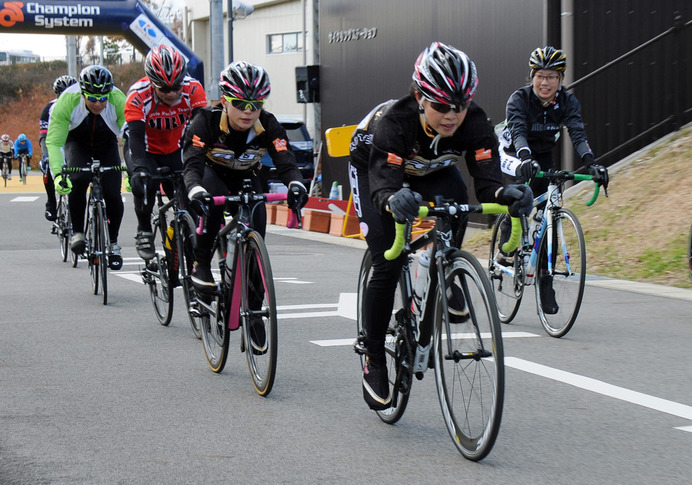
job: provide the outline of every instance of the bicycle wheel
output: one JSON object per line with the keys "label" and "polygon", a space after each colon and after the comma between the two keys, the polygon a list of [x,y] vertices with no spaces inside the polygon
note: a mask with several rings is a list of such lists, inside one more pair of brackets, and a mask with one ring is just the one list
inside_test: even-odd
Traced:
{"label": "bicycle wheel", "polygon": [[178,218],[177,229],[180,235],[178,239],[179,271],[182,273],[180,278],[183,291],[184,298],[191,327],[195,336],[201,340],[201,317],[197,316],[192,312],[189,311],[191,302],[195,301],[196,295],[194,287],[190,281],[190,277],[195,259],[193,250],[195,245],[195,225],[191,215],[184,213]]}
{"label": "bicycle wheel", "polygon": [[[277,323],[275,290],[269,256],[262,236],[257,231],[251,231],[247,234],[244,246],[245,276],[242,280],[241,299],[241,319],[248,367],[255,389],[260,396],[266,396],[270,393],[275,379],[277,359],[278,331]],[[227,265],[232,263],[227,260]]]}
{"label": "bicycle wheel", "polygon": [[25,186],[27,184],[26,175],[26,157],[21,157],[20,162],[20,178]]}
{"label": "bicycle wheel", "polygon": [[[439,399],[446,426],[458,450],[469,460],[478,461],[484,458],[491,450],[498,434],[502,415],[504,395],[504,355],[500,324],[492,288],[484,270],[475,257],[465,251],[455,251],[445,272],[445,291],[438,290],[435,318],[434,347],[435,373]],[[469,316],[463,323],[449,323],[446,291],[456,284],[463,292]]]}
{"label": "bicycle wheel", "polygon": [[[213,296],[197,295],[197,301],[195,305],[195,310],[199,315],[199,321],[204,351],[209,366],[214,372],[219,373],[223,370],[228,356],[230,331],[228,327],[228,313],[224,303],[231,300],[227,286],[222,285],[222,294],[217,294]],[[218,262],[222,256],[221,250],[217,247],[215,251]]]}
{"label": "bicycle wheel", "polygon": [[493,230],[490,249],[489,268],[488,273],[497,304],[500,320],[503,323],[509,323],[515,318],[520,306],[524,290],[524,285],[514,276],[517,266],[518,252],[515,252],[514,256],[510,258],[506,258],[513,262],[512,274],[502,270],[495,264],[495,258],[498,253],[498,246],[500,238],[500,229],[502,222],[510,216],[506,214],[501,214],[498,218]]}
{"label": "bicycle wheel", "polygon": [[[155,274],[149,273],[147,280],[149,287],[150,295],[155,313],[160,324],[164,326],[168,326],[172,318],[174,300],[173,291],[173,287],[170,282],[169,273],[169,264],[165,251],[163,256],[158,252],[154,258],[147,263],[147,266],[155,271]],[[161,227],[167,227],[165,219],[154,225],[154,232],[153,239],[157,242],[157,235],[159,236],[158,240],[165,244],[166,233],[161,230]]]}
{"label": "bicycle wheel", "polygon": [[537,262],[536,299],[539,317],[546,332],[553,337],[562,337],[571,329],[577,317],[581,304],[585,286],[586,266],[586,251],[585,242],[581,226],[577,218],[569,209],[561,208],[556,212],[554,220],[553,241],[551,245],[553,264],[552,288],[559,310],[554,314],[549,314],[544,311],[541,304],[542,299],[541,292],[550,291],[551,285],[538,281],[544,279],[547,266],[548,243],[547,233],[541,242]]}
{"label": "bicycle wheel", "polygon": [[[385,423],[394,424],[403,416],[409,399],[412,382],[412,376],[408,369],[401,364],[404,358],[413,363],[414,355],[410,355],[413,351],[407,344],[396,321],[397,315],[402,319],[411,304],[406,302],[405,279],[403,271],[395,293],[392,315],[389,321],[385,343],[385,350],[392,403],[391,407],[377,412],[378,417]],[[372,258],[369,248],[364,253],[359,272],[357,302],[357,333],[356,352],[360,354],[361,370],[365,363],[365,350],[364,297],[371,276]]]}
{"label": "bicycle wheel", "polygon": [[87,207],[88,215],[86,223],[86,229],[85,233],[86,239],[86,252],[92,285],[92,290],[94,295],[98,294],[99,284],[99,257],[97,253],[100,246],[100,237],[98,227],[98,221],[95,208],[92,204]]}
{"label": "bicycle wheel", "polygon": [[99,236],[99,263],[98,261],[101,281],[101,288],[103,299],[103,305],[107,305],[108,295],[108,291],[107,278],[109,265],[108,254],[108,246],[110,242],[107,218],[105,208],[102,204],[99,204],[97,212],[99,215],[99,225],[96,227],[100,227]]}
{"label": "bicycle wheel", "polygon": [[60,196],[56,213],[55,229],[58,237],[61,257],[63,262],[66,262],[70,253],[69,242],[71,235],[70,225],[71,225],[67,196]]}

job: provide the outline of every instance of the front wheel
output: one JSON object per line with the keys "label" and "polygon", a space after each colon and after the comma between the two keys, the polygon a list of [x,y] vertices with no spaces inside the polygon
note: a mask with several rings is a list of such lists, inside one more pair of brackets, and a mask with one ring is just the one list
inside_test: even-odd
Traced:
{"label": "front wheel", "polygon": [[[500,229],[504,221],[508,221],[509,214],[502,214],[498,219],[493,229],[491,241],[489,263],[489,277],[497,304],[500,319],[502,323],[509,323],[515,318],[521,303],[524,287],[520,280],[516,277],[518,253],[518,251],[511,257],[502,258],[499,254]],[[506,267],[497,262],[498,259],[507,259],[511,264]]]}
{"label": "front wheel", "polygon": [[156,266],[156,274],[151,275],[149,282],[149,287],[151,299],[154,307],[155,313],[161,325],[166,326],[170,323],[173,312],[174,301],[173,288],[170,283],[169,272],[169,265],[166,256],[161,256],[158,255],[147,264]]}
{"label": "front wheel", "polygon": [[19,168],[20,178],[22,180],[24,185],[28,184],[27,183],[26,176],[27,169],[26,171],[26,158],[22,157],[20,160]]}
{"label": "front wheel", "polygon": [[[403,416],[408,403],[412,381],[412,376],[407,367],[403,365],[403,361],[413,362],[413,350],[408,346],[396,319],[409,316],[410,302],[407,304],[405,287],[406,283],[403,271],[395,293],[392,315],[388,324],[385,345],[385,352],[389,383],[392,402],[391,407],[377,412],[378,417],[385,423],[394,424]],[[364,253],[359,272],[357,302],[357,339],[355,345],[355,350],[360,356],[361,370],[365,363],[365,336],[365,297],[368,285],[372,275],[372,255],[368,248]]]}
{"label": "front wheel", "polygon": [[[230,330],[228,326],[228,310],[225,303],[231,301],[230,291],[226,285],[221,284],[221,292],[213,295],[197,295],[190,308],[198,316],[203,346],[207,362],[212,371],[219,373],[224,369],[228,355],[230,338]],[[216,253],[217,263],[223,259],[223,251],[217,246],[214,251]]]}
{"label": "front wheel", "polygon": [[[561,208],[554,215],[552,241],[548,241],[547,230],[542,240],[538,255],[536,270],[537,274],[536,289],[536,298],[539,317],[544,328],[549,335],[560,338],[569,332],[575,322],[579,312],[585,286],[586,268],[586,251],[585,242],[581,226],[575,214],[568,209]],[[556,313],[547,313],[540,302],[551,296],[546,294],[554,291],[554,297],[558,308]],[[548,274],[548,254],[552,255],[552,263],[553,275]]]}
{"label": "front wheel", "polygon": [[255,389],[259,395],[265,396],[270,393],[275,379],[276,371],[278,341],[277,336],[278,328],[277,324],[275,291],[269,257],[265,244],[261,235],[255,231],[250,231],[244,244],[244,252],[245,274],[242,280],[241,299],[241,320],[243,324],[243,334],[248,366]]}
{"label": "front wheel", "polygon": [[[443,415],[449,433],[457,449],[469,460],[478,461],[484,458],[491,450],[498,434],[502,415],[504,396],[504,356],[500,325],[494,296],[485,271],[475,257],[465,251],[456,251],[445,271],[444,291],[438,290],[435,312],[434,353],[436,385]],[[461,293],[469,317],[461,323],[450,323],[447,300],[447,294],[454,295],[458,306]]]}
{"label": "front wheel", "polygon": [[67,196],[60,196],[56,213],[55,229],[59,241],[61,258],[63,262],[66,262],[71,252],[69,247],[69,243],[72,233],[68,202],[67,201]]}

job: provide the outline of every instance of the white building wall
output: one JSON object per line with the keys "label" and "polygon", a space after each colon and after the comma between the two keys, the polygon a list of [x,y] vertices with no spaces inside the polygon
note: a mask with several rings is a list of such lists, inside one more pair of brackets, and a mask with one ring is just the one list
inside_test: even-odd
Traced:
{"label": "white building wall", "polygon": [[[233,59],[246,61],[263,66],[269,74],[272,87],[271,94],[265,107],[277,116],[303,120],[316,141],[321,137],[315,128],[315,106],[311,104],[299,104],[296,99],[295,67],[315,64],[313,17],[313,0],[242,0],[247,4],[254,6],[254,12],[244,19],[236,19],[233,23]],[[210,2],[195,0],[185,0],[186,4],[188,23],[187,30],[189,39],[185,39],[195,53],[203,59],[205,71],[205,87],[209,93],[210,79],[218,79],[218,74],[210,71],[211,61],[209,23]],[[267,35],[272,34],[303,32],[304,21],[307,30],[305,38],[306,46],[305,51],[276,54],[268,54]],[[224,18],[223,22],[224,34],[224,68],[228,61],[228,27],[225,14],[228,0],[222,0]]]}

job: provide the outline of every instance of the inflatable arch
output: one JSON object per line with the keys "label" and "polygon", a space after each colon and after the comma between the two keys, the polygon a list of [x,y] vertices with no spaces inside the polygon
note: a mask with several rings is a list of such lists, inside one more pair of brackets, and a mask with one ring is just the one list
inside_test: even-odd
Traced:
{"label": "inflatable arch", "polygon": [[189,74],[204,83],[203,61],[193,53],[191,49],[168,28],[139,0],[61,1],[26,1],[0,0],[2,7],[0,11],[0,33],[58,34],[69,35],[121,35],[144,55],[153,47],[164,44],[177,48],[186,57]]}

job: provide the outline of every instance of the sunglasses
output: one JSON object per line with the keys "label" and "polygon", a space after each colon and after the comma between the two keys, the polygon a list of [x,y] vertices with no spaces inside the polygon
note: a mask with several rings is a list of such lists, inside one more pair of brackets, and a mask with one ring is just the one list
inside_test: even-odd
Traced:
{"label": "sunglasses", "polygon": [[156,86],[156,87],[161,93],[166,94],[170,93],[171,92],[177,92],[181,90],[182,89],[182,85],[178,84],[177,85],[169,86],[162,86],[164,87]]}
{"label": "sunglasses", "polygon": [[235,108],[241,111],[249,110],[254,111],[261,110],[266,100],[248,100],[226,96],[224,94],[224,99],[228,102]]}
{"label": "sunglasses", "polygon": [[436,111],[442,114],[445,114],[453,110],[455,113],[459,113],[464,110],[468,107],[468,103],[462,105],[454,104],[447,104],[435,102],[430,101],[430,106]]}
{"label": "sunglasses", "polygon": [[109,96],[107,95],[103,95],[101,96],[88,93],[84,92],[83,94],[88,101],[93,102],[105,102],[108,100]]}

